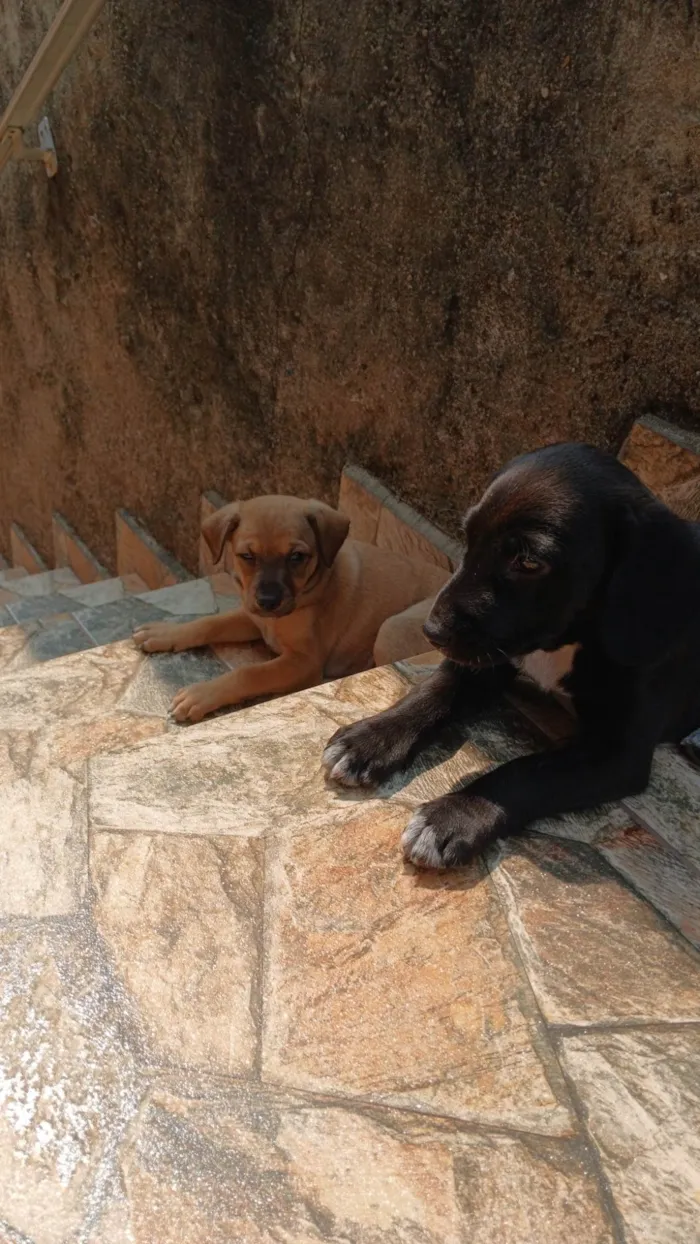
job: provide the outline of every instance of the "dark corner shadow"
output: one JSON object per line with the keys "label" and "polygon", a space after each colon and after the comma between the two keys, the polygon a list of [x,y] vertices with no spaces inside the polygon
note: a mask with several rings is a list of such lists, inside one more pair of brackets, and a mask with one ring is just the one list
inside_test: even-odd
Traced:
{"label": "dark corner shadow", "polygon": [[[509,838],[499,840],[487,849],[486,856],[490,873],[497,873],[510,856],[520,856],[526,858],[540,870],[563,885],[606,885],[613,884],[617,887],[629,888],[624,879],[592,844],[540,832],[536,825]],[[556,818],[550,818],[553,825]]]}

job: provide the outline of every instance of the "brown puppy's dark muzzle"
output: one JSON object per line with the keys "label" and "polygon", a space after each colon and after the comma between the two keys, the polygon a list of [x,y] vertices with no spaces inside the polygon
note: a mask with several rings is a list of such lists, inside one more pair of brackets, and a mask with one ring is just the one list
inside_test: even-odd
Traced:
{"label": "brown puppy's dark muzzle", "polygon": [[291,612],[295,606],[295,600],[287,585],[277,577],[273,578],[261,578],[256,585],[254,591],[255,608],[261,615],[276,616],[283,616]]}

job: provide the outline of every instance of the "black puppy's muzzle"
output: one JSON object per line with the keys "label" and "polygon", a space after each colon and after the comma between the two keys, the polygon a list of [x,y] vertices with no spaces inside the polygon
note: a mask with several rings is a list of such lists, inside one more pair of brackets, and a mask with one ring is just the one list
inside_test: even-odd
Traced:
{"label": "black puppy's muzzle", "polygon": [[449,659],[461,664],[472,665],[477,668],[485,663],[493,664],[505,659],[505,653],[490,640],[477,621],[465,613],[448,608],[436,609],[434,606],[423,627],[423,632],[430,644]]}
{"label": "black puppy's muzzle", "polygon": [[446,625],[445,621],[438,618],[434,618],[432,612],[423,625],[423,633],[432,646],[441,651],[448,646],[453,635],[452,628]]}

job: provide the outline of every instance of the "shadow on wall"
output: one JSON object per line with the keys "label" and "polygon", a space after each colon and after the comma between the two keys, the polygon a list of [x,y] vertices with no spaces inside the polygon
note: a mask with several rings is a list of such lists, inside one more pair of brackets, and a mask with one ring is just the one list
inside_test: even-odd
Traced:
{"label": "shadow on wall", "polygon": [[[49,550],[51,509],[62,511],[107,564],[113,564],[113,511],[125,505],[193,570],[196,564],[199,495],[207,487],[231,496],[283,490],[334,500],[342,463],[360,461],[447,531],[493,469],[520,450],[555,439],[587,439],[617,448],[635,413],[652,405],[698,426],[698,259],[696,230],[700,177],[699,19],[685,6],[634,0],[514,0],[507,5],[430,0],[343,7],[325,0],[192,1],[186,6],[127,0],[108,9],[62,81],[49,110],[61,167],[54,183],[28,168],[9,169],[0,188],[0,533],[16,519],[44,554]],[[8,97],[56,7],[47,0],[31,8],[8,0],[0,17],[0,93]]]}

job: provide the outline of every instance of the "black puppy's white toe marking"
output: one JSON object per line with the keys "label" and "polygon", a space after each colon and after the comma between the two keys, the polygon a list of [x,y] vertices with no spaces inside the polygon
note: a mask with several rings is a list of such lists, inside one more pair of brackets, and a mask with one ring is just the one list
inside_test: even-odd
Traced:
{"label": "black puppy's white toe marking", "polygon": [[438,847],[436,837],[436,832],[429,822],[429,817],[423,809],[419,809],[412,817],[402,835],[402,845],[405,858],[416,866],[434,869],[442,869],[446,867]]}
{"label": "black puppy's white toe marking", "polygon": [[352,751],[343,741],[339,741],[326,747],[322,759],[323,766],[331,780],[345,786],[357,786],[363,784],[364,770],[353,756]]}

